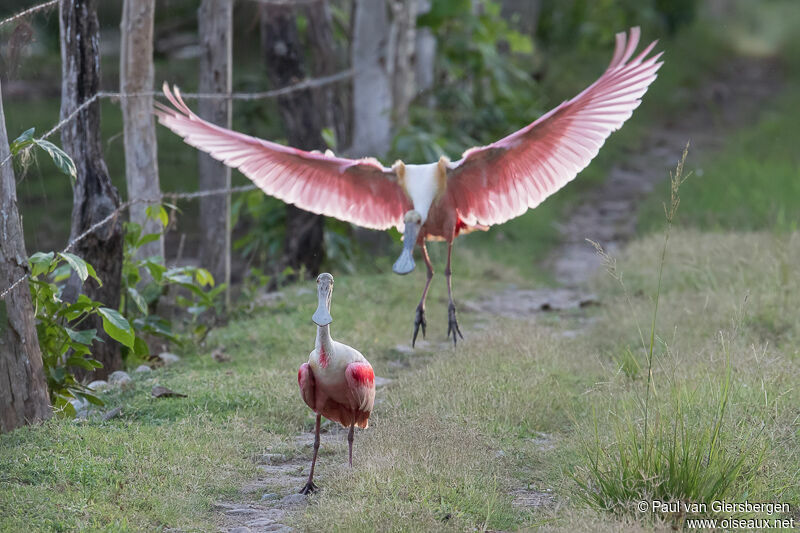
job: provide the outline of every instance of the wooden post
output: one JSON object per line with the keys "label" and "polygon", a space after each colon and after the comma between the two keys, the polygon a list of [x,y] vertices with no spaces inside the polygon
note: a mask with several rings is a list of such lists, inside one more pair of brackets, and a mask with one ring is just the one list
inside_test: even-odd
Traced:
{"label": "wooden post", "polygon": [[[63,149],[74,159],[77,170],[77,178],[73,185],[73,205],[70,240],[74,239],[113,212],[120,204],[119,194],[112,184],[103,158],[100,125],[100,102],[95,100],[61,128]],[[61,115],[64,119],[97,93],[99,86],[99,26],[96,10],[96,0],[62,0],[60,7],[60,25],[62,68],[62,91]],[[114,309],[119,307],[123,253],[122,215],[106,223],[76,244],[72,251],[94,266],[104,285],[98,286],[91,278],[81,287],[79,278],[74,274],[67,283],[63,294],[66,299],[75,299],[82,290],[88,297]],[[86,324],[88,328],[95,328],[104,342],[95,341],[92,346],[93,357],[105,366],[89,374],[76,368],[76,376],[100,379],[123,366],[119,345],[105,334],[100,317],[95,316]]]}
{"label": "wooden post", "polygon": [[[300,40],[294,9],[291,5],[273,4],[266,3],[260,6],[262,46],[266,60],[268,76],[273,86],[280,87],[295,83],[306,77],[303,46]],[[335,115],[335,108],[329,112],[316,106],[313,90],[306,89],[278,97],[280,112],[286,128],[287,138],[290,145],[307,150],[324,150],[326,146],[320,131],[327,126],[323,117]],[[302,266],[311,274],[317,274],[324,256],[323,233],[323,217],[299,209],[290,205],[287,209],[286,238],[284,250],[283,266],[290,266],[296,269]],[[335,58],[329,14],[326,2],[322,1],[311,6],[305,13],[309,20],[309,41],[316,63],[335,63]],[[327,50],[329,60],[325,61],[320,55]]]}
{"label": "wooden post", "polygon": [[[160,191],[157,158],[157,147],[152,95],[146,94],[153,90],[154,73],[153,62],[153,28],[155,0],[124,0],[122,10],[120,68],[120,91],[124,94],[141,94],[137,96],[123,96],[121,102],[124,124],[124,140],[128,199],[159,199]],[[130,207],[130,220],[142,226],[143,234],[158,233],[163,229],[160,223],[145,215],[148,204],[142,203]],[[164,237],[141,246],[138,252],[138,258],[157,256],[164,257]]]}
{"label": "wooden post", "polygon": [[351,62],[356,68],[353,80],[353,139],[348,154],[355,156],[381,156],[389,150],[391,142],[392,84],[392,76],[393,52],[390,40],[390,23],[385,0],[355,0],[352,44],[351,49]]}
{"label": "wooden post", "polygon": [[[0,299],[0,433],[8,432],[18,427],[51,417],[51,411],[40,349],[38,341],[28,282],[24,281],[11,290],[4,299]],[[4,290],[27,272],[27,255],[25,250],[21,219],[18,212],[13,161],[8,158],[10,154],[0,90],[0,161],[6,161],[0,168],[0,266],[0,290]]]}
{"label": "wooden post", "polygon": [[415,75],[416,32],[417,0],[406,0],[391,3],[392,13],[392,32],[395,37],[392,77],[392,98],[394,127],[402,127],[408,123],[408,108],[415,95],[416,88]]}
{"label": "wooden post", "polygon": [[[200,65],[199,92],[204,93],[231,93],[232,86],[232,0],[203,0],[198,12],[200,45],[202,49]],[[230,283],[231,261],[231,236],[230,195],[200,197],[200,219],[201,241],[200,250],[201,264],[211,272],[217,283]],[[199,191],[231,187],[231,172],[229,168],[201,151],[198,156],[198,181]],[[198,115],[213,123],[230,128],[232,117],[232,102],[226,99],[201,99],[198,104]],[[229,288],[226,292],[226,305],[230,306],[230,293]]]}

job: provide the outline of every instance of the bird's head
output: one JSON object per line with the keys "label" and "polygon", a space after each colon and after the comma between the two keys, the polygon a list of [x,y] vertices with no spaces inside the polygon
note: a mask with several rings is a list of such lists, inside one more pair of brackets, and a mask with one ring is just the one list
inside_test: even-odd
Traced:
{"label": "bird's head", "polygon": [[332,318],[330,314],[330,309],[334,280],[332,275],[328,273],[322,273],[317,277],[318,295],[318,306],[312,317],[312,321],[319,326],[326,326],[332,322]]}
{"label": "bird's head", "polygon": [[407,274],[413,271],[415,267],[413,256],[413,251],[422,223],[422,217],[418,211],[412,209],[407,212],[404,217],[404,226],[403,249],[400,256],[393,266],[393,271],[398,274]]}

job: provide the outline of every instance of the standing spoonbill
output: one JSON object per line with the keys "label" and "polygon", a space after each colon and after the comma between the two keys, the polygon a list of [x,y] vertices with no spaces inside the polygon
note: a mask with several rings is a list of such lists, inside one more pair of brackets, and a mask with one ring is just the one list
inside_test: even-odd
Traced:
{"label": "standing spoonbill", "polygon": [[348,428],[349,463],[352,468],[352,454],[355,426],[367,428],[370,414],[373,407],[375,395],[374,373],[370,364],[362,354],[350,346],[332,340],[328,326],[332,321],[330,310],[334,279],[330,273],[322,273],[317,277],[318,295],[318,306],[311,319],[317,326],[315,349],[310,353],[308,362],[301,365],[298,374],[298,382],[303,400],[316,414],[314,449],[308,481],[299,493],[308,494],[317,488],[312,480],[320,442],[321,415]]}
{"label": "standing spoonbill", "polygon": [[385,230],[394,226],[404,233],[403,251],[393,266],[394,273],[406,274],[414,270],[413,249],[418,243],[427,268],[427,280],[416,311],[412,341],[414,345],[420,326],[425,336],[425,301],[433,274],[425,240],[446,240],[448,245],[445,273],[449,295],[448,336],[462,336],[457,320],[451,280],[451,259],[453,240],[457,235],[508,221],[535,207],[574,178],[595,157],[608,136],[619,128],[633,113],[661,65],[660,53],[648,58],[655,41],[634,57],[641,31],[635,26],[628,35],[618,32],[612,61],[601,77],[574,98],[564,102],[524,128],[490,145],[468,149],[455,163],[442,156],[438,162],[419,165],[397,162],[389,169],[373,158],[355,160],[292,148],[225,129],[197,117],[183,101],[177,88],[173,94],[165,82],[163,91],[175,109],[159,104],[156,113],[162,124],[184,138],[185,142],[240,170],[266,193],[303,209],[368,228]]}

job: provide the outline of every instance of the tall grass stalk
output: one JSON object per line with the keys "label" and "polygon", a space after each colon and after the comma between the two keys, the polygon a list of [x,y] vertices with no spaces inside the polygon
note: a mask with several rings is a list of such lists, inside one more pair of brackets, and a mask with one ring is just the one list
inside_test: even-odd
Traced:
{"label": "tall grass stalk", "polygon": [[647,356],[647,380],[645,396],[644,423],[644,432],[645,448],[647,449],[650,389],[653,384],[652,375],[652,367],[654,347],[656,325],[662,282],[663,272],[672,224],[680,202],[679,190],[681,186],[688,177],[683,175],[685,161],[688,154],[689,143],[688,141],[674,172],[670,174],[670,205],[664,204],[664,209],[666,220],[665,236],[660,259],[657,285],[651,326],[649,346]]}
{"label": "tall grass stalk", "polygon": [[[751,445],[734,453],[728,453],[723,444],[723,426],[728,405],[731,382],[730,346],[725,336],[720,334],[720,346],[726,357],[725,374],[716,388],[713,384],[710,390],[692,389],[683,384],[672,383],[665,398],[671,398],[671,412],[665,412],[663,407],[653,409],[650,397],[659,398],[653,373],[657,319],[663,276],[672,224],[680,203],[680,187],[687,178],[684,174],[684,166],[688,150],[688,143],[674,172],[670,174],[670,199],[664,206],[666,229],[658,267],[658,274],[648,344],[637,319],[636,324],[643,351],[647,359],[647,377],[643,401],[637,405],[644,410],[641,425],[623,401],[613,413],[613,443],[610,447],[605,444],[594,406],[592,436],[585,441],[579,432],[587,463],[572,474],[580,489],[579,496],[592,507],[620,514],[632,513],[630,502],[656,500],[671,502],[708,502],[728,496],[737,481],[749,482],[742,474]],[[593,243],[603,258],[609,272],[620,284],[632,313],[634,308],[615,261],[606,254],[599,245]],[[703,398],[709,394],[718,395],[711,417],[701,413]],[[684,512],[667,518],[682,522],[687,516]]]}

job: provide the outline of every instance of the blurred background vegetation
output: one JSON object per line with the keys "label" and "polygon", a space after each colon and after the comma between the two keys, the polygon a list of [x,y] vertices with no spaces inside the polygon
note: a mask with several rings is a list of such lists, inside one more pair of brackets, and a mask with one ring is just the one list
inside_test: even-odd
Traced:
{"label": "blurred background vegetation", "polygon": [[[732,0],[539,0],[439,0],[417,18],[418,30],[428,28],[437,41],[432,87],[419,91],[409,108],[407,124],[398,124],[390,152],[381,158],[386,165],[399,158],[411,163],[431,161],[443,154],[456,159],[468,147],[489,143],[519,129],[590,83],[606,66],[616,33],[636,24],[643,28],[643,40],[660,39],[666,62],[639,110],[575,182],[537,209],[489,234],[475,234],[465,241],[477,254],[490,253],[529,270],[556,241],[553,222],[582,190],[599,182],[621,153],[635,151],[643,130],[657,118],[669,117],[691,105],[698,85],[729,66],[732,55],[780,56],[788,74],[797,75],[791,30],[798,17],[792,1],[764,0],[767,9],[758,9],[749,2]],[[689,186],[696,209],[685,209],[685,220],[711,225],[759,227],[776,223],[790,229],[796,226],[798,187],[793,130],[798,106],[792,84],[754,133],[743,132],[725,148],[733,154],[756,150],[771,168],[742,167],[733,157],[715,167],[701,169],[704,176]],[[9,134],[12,139],[32,126],[39,134],[55,123],[59,113],[60,75],[57,14],[53,10],[0,30],[0,64]],[[283,204],[256,191],[234,197],[234,281],[265,282],[274,272],[283,247],[285,216]],[[48,161],[42,161],[21,171],[18,186],[28,251],[57,249],[66,241],[72,202],[69,182]],[[189,92],[197,89],[197,5],[195,0],[169,0],[157,4],[155,27],[156,81],[166,80]],[[391,243],[390,238],[327,219],[323,268],[351,272],[356,266],[369,271],[389,271],[390,259],[378,253]],[[261,91],[271,89],[259,44],[258,1],[235,2],[233,91]],[[164,191],[196,191],[197,152],[161,126],[157,127],[161,186]],[[275,100],[234,102],[234,129],[279,142],[287,142]],[[120,2],[100,2],[102,90],[118,91]],[[115,101],[102,100],[102,124],[106,162],[115,185],[125,195],[122,113]],[[183,256],[191,259],[196,241],[197,202],[183,202],[167,233],[167,259],[173,259],[183,237]],[[350,65],[353,0],[331,0],[339,69]],[[641,222],[644,229],[660,221],[660,204],[655,199]],[[12,14],[31,4],[22,0],[9,0],[0,7],[0,17]],[[767,172],[775,177],[753,191],[749,185]],[[302,35],[308,23],[300,13],[295,21]],[[234,186],[249,182],[234,171]],[[742,197],[759,199],[739,207]],[[757,210],[752,216],[741,217],[741,210]],[[349,139],[336,139],[338,146],[348,146]],[[435,245],[432,252],[436,260],[442,254]],[[728,182],[720,195],[718,181]]]}

